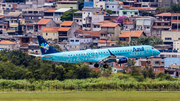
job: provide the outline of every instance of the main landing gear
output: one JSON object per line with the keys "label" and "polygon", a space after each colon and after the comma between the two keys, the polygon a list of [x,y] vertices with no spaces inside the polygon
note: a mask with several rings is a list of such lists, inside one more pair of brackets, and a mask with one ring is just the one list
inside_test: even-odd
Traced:
{"label": "main landing gear", "polygon": [[[104,63],[103,66],[103,68],[107,69],[109,66],[107,63]],[[97,64],[96,62],[94,65],[95,68],[98,68],[99,66],[98,62]]]}
{"label": "main landing gear", "polygon": [[97,68],[99,67],[99,64],[95,63],[97,64],[94,64],[94,67]]}
{"label": "main landing gear", "polygon": [[105,63],[103,66],[106,70],[108,68],[108,64]]}

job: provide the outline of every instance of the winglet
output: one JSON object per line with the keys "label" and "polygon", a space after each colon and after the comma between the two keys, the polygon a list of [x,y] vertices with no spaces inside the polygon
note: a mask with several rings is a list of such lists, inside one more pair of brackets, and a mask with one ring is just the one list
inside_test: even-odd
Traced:
{"label": "winglet", "polygon": [[109,53],[112,55],[115,55],[113,54],[112,54],[110,50],[108,48]]}

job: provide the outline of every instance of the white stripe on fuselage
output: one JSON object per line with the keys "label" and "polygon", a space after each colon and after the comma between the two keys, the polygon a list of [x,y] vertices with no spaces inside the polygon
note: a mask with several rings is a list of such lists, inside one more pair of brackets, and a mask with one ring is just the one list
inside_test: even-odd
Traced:
{"label": "white stripe on fuselage", "polygon": [[[71,51],[59,53],[47,54],[50,56],[52,56],[52,58],[42,58],[42,59],[54,61],[60,62],[71,63],[88,62],[98,62],[102,59],[106,58],[111,55],[110,54],[108,50],[110,50],[112,54],[113,54],[118,57],[124,56],[125,57],[131,58],[142,57],[147,57],[152,56],[152,52],[149,51],[153,51],[152,50],[151,46],[146,45],[142,45],[142,46],[138,46],[122,47],[113,48],[101,49],[86,50],[76,51]],[[134,47],[137,50],[133,50]],[[144,50],[142,50],[142,47],[143,47]],[[44,56],[46,56],[45,54]]]}

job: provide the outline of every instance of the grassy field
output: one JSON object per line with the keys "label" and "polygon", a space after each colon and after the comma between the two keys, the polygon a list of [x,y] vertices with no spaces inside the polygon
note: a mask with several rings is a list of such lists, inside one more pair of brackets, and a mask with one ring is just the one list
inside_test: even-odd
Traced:
{"label": "grassy field", "polygon": [[0,101],[180,101],[180,92],[57,92],[59,93],[49,92],[40,93],[34,92],[18,92],[13,93],[7,92],[9,93],[2,93],[4,92],[0,93]]}

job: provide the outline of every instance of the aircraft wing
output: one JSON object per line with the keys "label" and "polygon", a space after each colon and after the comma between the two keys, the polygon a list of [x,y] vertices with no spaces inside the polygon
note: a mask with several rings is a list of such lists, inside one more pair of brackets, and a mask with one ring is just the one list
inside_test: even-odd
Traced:
{"label": "aircraft wing", "polygon": [[42,57],[42,55],[32,54],[27,54],[29,55],[37,57]]}
{"label": "aircraft wing", "polygon": [[110,54],[111,55],[107,57],[102,59],[99,61],[100,63],[113,62],[119,61],[120,57],[121,58],[125,56],[122,56],[118,57],[120,56],[117,57],[116,55],[112,54],[110,50],[108,50]]}

